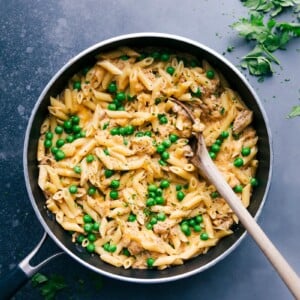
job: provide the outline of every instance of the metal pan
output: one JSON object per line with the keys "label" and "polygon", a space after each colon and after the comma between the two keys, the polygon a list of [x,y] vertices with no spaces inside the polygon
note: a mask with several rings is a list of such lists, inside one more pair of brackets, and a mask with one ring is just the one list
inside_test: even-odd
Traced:
{"label": "metal pan", "polygon": [[[186,262],[182,265],[162,270],[137,270],[118,268],[112,266],[100,260],[98,256],[89,254],[85,251],[80,251],[79,246],[71,242],[70,235],[57,223],[45,207],[45,198],[37,183],[38,171],[36,153],[40,127],[46,115],[50,96],[55,96],[63,90],[69,79],[78,71],[95,62],[95,57],[99,52],[106,51],[122,46],[139,47],[145,47],[150,46],[168,48],[194,55],[200,59],[204,59],[223,73],[233,89],[239,93],[246,104],[254,113],[254,126],[259,137],[258,146],[259,150],[258,154],[259,166],[256,174],[261,184],[254,190],[251,203],[248,209],[253,216],[257,217],[261,211],[269,188],[272,168],[272,156],[270,131],[265,113],[256,94],[247,81],[233,65],[216,52],[201,44],[185,38],[173,35],[157,33],[140,33],[121,36],[101,42],[87,49],[69,61],[50,81],[40,96],[34,108],[26,131],[23,160],[24,166],[24,174],[29,197],[34,210],[40,222],[51,239],[65,252],[81,264],[98,273],[120,280],[143,283],[160,283],[183,278],[204,271],[224,258],[235,249],[245,236],[245,230],[240,224],[234,228],[234,234],[222,239],[217,246],[210,249],[207,254],[201,255]],[[43,263],[36,267],[30,267],[29,260],[35,254],[31,254],[10,274],[0,282],[0,290],[6,292],[3,296],[7,298],[41,267]]]}

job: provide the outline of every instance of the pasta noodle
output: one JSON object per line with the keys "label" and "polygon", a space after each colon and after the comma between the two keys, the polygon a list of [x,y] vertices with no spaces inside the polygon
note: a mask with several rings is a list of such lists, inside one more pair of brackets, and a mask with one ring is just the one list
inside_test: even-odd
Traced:
{"label": "pasta noodle", "polygon": [[[49,115],[42,123],[37,151],[39,170],[38,184],[45,194],[47,208],[52,212],[63,229],[72,232],[72,240],[107,263],[117,267],[130,268],[152,268],[164,269],[173,265],[183,264],[189,258],[204,254],[222,238],[232,233],[230,226],[239,221],[228,205],[211,184],[204,179],[192,163],[193,150],[189,144],[190,139],[195,132],[202,131],[211,157],[245,207],[250,204],[253,188],[257,183],[255,176],[257,165],[257,135],[251,124],[252,115],[235,91],[231,90],[224,76],[205,61],[201,62],[189,55],[154,49],[134,49],[123,47],[109,52],[99,54],[95,65],[74,75],[61,94],[50,97]],[[194,125],[181,107],[168,99],[172,97],[185,102],[193,110],[196,121]]]}

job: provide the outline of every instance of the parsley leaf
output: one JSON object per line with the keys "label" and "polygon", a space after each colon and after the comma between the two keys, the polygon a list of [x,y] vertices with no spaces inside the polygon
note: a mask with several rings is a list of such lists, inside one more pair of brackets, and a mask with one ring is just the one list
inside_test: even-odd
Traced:
{"label": "parsley leaf", "polygon": [[240,36],[255,42],[256,44],[253,50],[243,57],[241,66],[244,68],[248,68],[250,74],[257,76],[262,76],[273,73],[272,63],[280,64],[279,60],[271,53],[279,49],[283,50],[292,38],[300,37],[300,23],[290,23],[284,22],[278,23],[272,18],[265,23],[264,20],[264,16],[258,12],[252,12],[249,18],[242,18],[237,22],[233,23],[231,27],[238,31]]}
{"label": "parsley leaf", "polygon": [[300,105],[296,105],[298,106],[293,106],[291,111],[288,115],[287,117],[289,118],[293,118],[299,116],[300,116]]}
{"label": "parsley leaf", "polygon": [[294,7],[294,11],[297,12],[298,7],[300,3],[299,0],[242,0],[244,6],[249,8],[250,10],[257,11],[264,13],[270,12],[270,16],[274,17],[282,12],[287,8],[289,8]]}
{"label": "parsley leaf", "polygon": [[33,287],[38,287],[42,296],[43,296],[45,300],[51,300],[55,299],[57,292],[63,289],[67,286],[64,281],[63,277],[58,275],[51,275],[49,278],[44,275],[40,273],[36,273],[32,278],[31,280]]}

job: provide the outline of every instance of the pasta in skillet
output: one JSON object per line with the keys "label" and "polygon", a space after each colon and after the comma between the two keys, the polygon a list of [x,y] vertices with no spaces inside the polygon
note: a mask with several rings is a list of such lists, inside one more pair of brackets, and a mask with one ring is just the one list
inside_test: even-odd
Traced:
{"label": "pasta in skillet", "polygon": [[[258,163],[256,156],[258,139],[252,126],[252,113],[244,104],[237,93],[230,88],[222,75],[205,61],[199,62],[189,55],[171,54],[167,50],[145,49],[141,51],[124,47],[98,55],[96,64],[73,76],[60,95],[50,98],[49,114],[42,124],[37,152],[39,167],[38,182],[46,197],[46,206],[55,216],[58,223],[66,230],[72,232],[72,240],[94,255],[99,255],[102,260],[117,267],[132,268],[154,268],[163,269],[169,266],[183,264],[185,260],[205,253],[223,237],[232,233],[231,226],[239,220],[213,186],[202,177],[190,160],[193,153],[188,141],[194,132],[202,131],[211,157],[246,208],[249,204],[253,187],[257,185],[255,174]],[[179,104],[170,101],[170,96],[191,106],[196,120],[194,125]]]}

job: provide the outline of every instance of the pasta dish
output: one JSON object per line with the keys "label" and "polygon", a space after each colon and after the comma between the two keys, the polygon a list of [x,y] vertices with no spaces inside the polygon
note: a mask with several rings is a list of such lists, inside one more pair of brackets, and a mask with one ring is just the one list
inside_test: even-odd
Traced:
{"label": "pasta dish", "polygon": [[[50,98],[49,113],[41,126],[37,152],[39,171],[38,183],[46,198],[46,206],[55,216],[56,220],[64,230],[71,232],[72,242],[78,243],[93,255],[97,255],[105,262],[117,267],[145,269],[150,268],[164,269],[173,265],[183,264],[185,260],[205,253],[222,238],[232,233],[232,226],[239,220],[212,184],[208,183],[191,162],[193,152],[189,142],[194,133],[202,131],[210,156],[245,207],[249,206],[252,190],[258,183],[255,174],[258,163],[256,158],[258,138],[252,124],[252,112],[247,108],[238,94],[230,88],[224,76],[206,61],[201,61],[191,55],[171,52],[167,49],[136,49],[123,47],[111,51],[98,54],[96,63],[75,74],[61,93]],[[182,101],[191,108],[196,120],[194,125],[182,107],[170,100],[172,98]]]}

